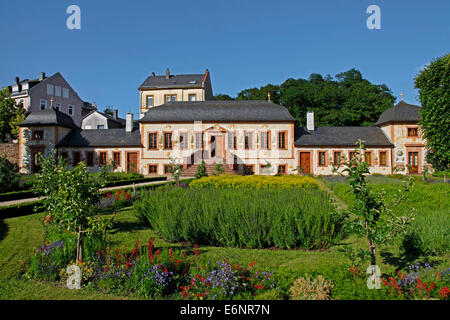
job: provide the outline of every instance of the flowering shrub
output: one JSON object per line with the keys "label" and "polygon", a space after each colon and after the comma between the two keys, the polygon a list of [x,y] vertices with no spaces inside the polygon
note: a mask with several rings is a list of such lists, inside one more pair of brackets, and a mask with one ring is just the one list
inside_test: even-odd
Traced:
{"label": "flowering shrub", "polygon": [[219,176],[204,177],[190,182],[190,186],[194,188],[200,188],[209,187],[239,189],[246,188],[259,189],[268,188],[275,189],[298,188],[310,187],[311,188],[318,188],[318,183],[314,178],[310,177],[296,175],[278,176],[248,176],[226,175],[221,175]]}
{"label": "flowering shrub", "polygon": [[403,295],[409,299],[449,299],[450,267],[443,271],[432,269],[430,265],[426,263],[425,264],[415,263],[417,264],[410,265],[407,272],[398,271],[395,276],[388,276],[382,279],[382,282],[384,286],[389,288],[391,294],[396,295]]}
{"label": "flowering shrub", "polygon": [[254,261],[247,266],[241,266],[237,263],[225,259],[222,261],[218,261],[214,264],[201,265],[194,268],[191,272],[189,284],[185,286],[180,286],[182,296],[187,299],[218,299],[249,298],[257,295],[261,291],[274,289],[278,290],[280,289],[271,278],[272,274],[268,272],[259,270],[254,270]]}
{"label": "flowering shrub", "polygon": [[109,192],[105,194],[102,198],[99,203],[99,206],[101,210],[110,209],[114,209],[114,210],[128,206],[132,204],[132,201],[136,198],[136,194],[127,190],[119,190],[114,193]]}
{"label": "flowering shrub", "polygon": [[30,278],[35,278],[43,280],[56,280],[58,276],[58,266],[61,259],[61,255],[64,255],[63,250],[64,242],[60,240],[53,242],[45,242],[38,248],[40,249],[35,250],[29,260],[30,267],[25,274],[25,277]]}

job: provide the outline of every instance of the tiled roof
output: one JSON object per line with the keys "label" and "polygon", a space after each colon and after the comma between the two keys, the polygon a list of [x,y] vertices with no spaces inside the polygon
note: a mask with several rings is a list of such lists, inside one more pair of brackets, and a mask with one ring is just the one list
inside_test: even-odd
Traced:
{"label": "tiled roof", "polygon": [[145,123],[158,122],[183,122],[206,121],[260,121],[264,122],[271,121],[271,122],[278,121],[295,121],[286,108],[268,101],[246,100],[244,101],[234,100],[232,101],[212,101],[190,102],[174,102],[155,107],[149,109],[140,121]]}
{"label": "tiled roof", "polygon": [[139,128],[135,128],[130,132],[126,132],[124,128],[118,128],[116,129],[90,130],[74,129],[64,139],[57,144],[57,147],[141,147],[141,137]]}
{"label": "tiled roof", "polygon": [[370,147],[392,147],[392,144],[380,128],[376,127],[318,127],[313,131],[309,131],[302,127],[297,127],[295,130],[295,146],[303,147],[304,146],[343,146],[354,147],[359,138],[362,140],[364,145]]}
{"label": "tiled roof", "polygon": [[420,106],[413,105],[400,101],[397,105],[383,112],[380,116],[378,120],[375,125],[381,125],[386,123],[395,122],[417,122],[423,119],[420,114]]}
{"label": "tiled roof", "polygon": [[69,128],[77,128],[71,116],[57,110],[53,107],[40,111],[30,113],[27,117],[19,126],[23,127],[36,126],[47,126],[52,125],[64,127]]}
{"label": "tiled roof", "polygon": [[170,75],[168,80],[164,75],[160,76],[150,76],[140,85],[139,89],[150,89],[173,88],[202,88],[202,82],[206,74],[183,74],[181,75]]}

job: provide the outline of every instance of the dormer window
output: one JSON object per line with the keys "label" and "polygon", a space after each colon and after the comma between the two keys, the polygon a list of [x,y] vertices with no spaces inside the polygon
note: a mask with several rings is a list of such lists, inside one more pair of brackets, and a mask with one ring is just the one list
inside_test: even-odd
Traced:
{"label": "dormer window", "polygon": [[418,137],[418,128],[408,128],[408,137]]}

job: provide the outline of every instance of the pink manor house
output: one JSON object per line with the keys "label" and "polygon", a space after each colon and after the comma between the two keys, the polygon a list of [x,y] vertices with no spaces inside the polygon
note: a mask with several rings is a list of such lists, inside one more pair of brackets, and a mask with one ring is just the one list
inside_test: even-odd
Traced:
{"label": "pink manor house", "polygon": [[295,127],[295,120],[286,108],[270,101],[214,101],[209,71],[199,74],[172,75],[168,69],[164,75],[151,74],[139,87],[140,110],[139,119],[134,119],[133,114],[127,114],[125,119],[119,118],[115,109],[111,114],[102,113],[81,99],[59,72],[47,78],[42,72],[37,80],[16,80],[10,88],[12,97],[19,101],[31,112],[20,126],[19,143],[19,165],[22,173],[31,173],[39,170],[38,153],[47,154],[54,149],[73,166],[83,160],[92,171],[98,171],[102,166],[114,160],[117,171],[135,171],[147,176],[168,175],[168,164],[174,161],[183,165],[185,176],[193,176],[202,160],[206,163],[208,172],[217,164],[223,164],[226,173],[267,175],[308,173],[315,175],[331,175],[341,170],[340,161],[354,157],[355,143],[361,138],[366,148],[364,156],[372,173],[386,174],[399,173],[420,173],[428,166],[420,125],[420,107],[401,101],[396,105],[382,113],[375,125],[370,127],[315,127],[314,122],[314,112],[307,112],[307,127]]}

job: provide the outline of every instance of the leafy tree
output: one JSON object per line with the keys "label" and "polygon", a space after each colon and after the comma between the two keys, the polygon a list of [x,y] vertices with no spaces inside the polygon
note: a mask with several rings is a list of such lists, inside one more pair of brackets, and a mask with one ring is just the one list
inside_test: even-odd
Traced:
{"label": "leafy tree", "polygon": [[415,79],[415,86],[419,91],[419,96],[422,107],[421,110],[422,120],[420,123],[423,127],[423,135],[426,140],[427,156],[427,161],[433,165],[438,170],[450,169],[450,53],[433,60],[423,71],[419,73]]}
{"label": "leafy tree", "polygon": [[286,107],[296,120],[296,126],[306,126],[306,111],[315,111],[315,121],[317,126],[366,126],[373,125],[381,113],[392,106],[395,100],[389,88],[385,84],[375,85],[363,78],[361,73],[354,68],[347,71],[337,74],[335,80],[329,75],[323,76],[316,73],[311,74],[308,79],[288,79],[279,86],[270,84],[262,87],[243,90],[238,94],[237,99],[242,100],[266,100],[270,91],[271,100]]}
{"label": "leafy tree", "polygon": [[5,155],[0,157],[0,192],[8,192],[13,188],[18,186],[20,175],[18,172],[18,166],[10,162]]}
{"label": "leafy tree", "polygon": [[230,96],[226,94],[219,94],[213,97],[215,98],[213,99],[218,100],[233,100],[235,99]]}
{"label": "leafy tree", "polygon": [[63,158],[56,159],[56,153],[54,150],[47,158],[41,157],[41,171],[38,175],[34,188],[34,191],[41,196],[43,205],[48,214],[53,217],[56,224],[59,224],[68,231],[77,235],[77,243],[76,260],[82,260],[83,239],[92,235],[104,232],[109,225],[109,221],[101,219],[98,215],[99,211],[98,204],[101,198],[100,187],[105,185],[105,181],[99,181],[98,176],[94,177],[90,175],[84,162],[79,162],[74,169],[69,170]]}
{"label": "leafy tree", "polygon": [[10,93],[8,88],[4,88],[4,89],[0,91],[0,142],[6,142],[10,139],[14,139],[17,138],[19,130],[17,125],[25,119],[25,110],[23,107],[22,103],[16,104],[15,100],[10,97]]}
{"label": "leafy tree", "polygon": [[376,249],[378,245],[385,245],[391,243],[406,231],[406,227],[413,217],[413,211],[409,217],[399,217],[394,214],[392,209],[399,204],[410,189],[412,184],[412,179],[400,190],[391,203],[387,203],[385,191],[377,192],[370,189],[367,183],[365,176],[370,173],[367,162],[365,162],[363,153],[364,147],[360,140],[358,143],[358,147],[355,151],[355,156],[348,161],[344,162],[344,172],[349,173],[349,181],[351,190],[355,198],[355,203],[350,214],[345,217],[343,221],[344,229],[366,239],[368,243],[368,250],[360,249],[357,253],[347,246],[344,250],[351,259],[358,257],[362,262],[370,257],[371,265],[376,266]]}
{"label": "leafy tree", "polygon": [[202,160],[201,164],[197,167],[197,171],[194,177],[196,178],[194,179],[200,179],[200,178],[208,176],[207,173],[206,169],[206,165],[204,161]]}
{"label": "leafy tree", "polygon": [[111,116],[113,116],[114,112],[113,114],[113,106],[106,106],[103,112],[105,114]]}
{"label": "leafy tree", "polygon": [[277,85],[268,84],[268,85],[259,88],[253,88],[244,90],[239,93],[237,97],[237,100],[268,100],[268,95],[270,92],[270,100],[273,102],[278,104],[280,101],[280,87]]}

